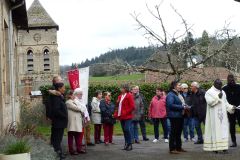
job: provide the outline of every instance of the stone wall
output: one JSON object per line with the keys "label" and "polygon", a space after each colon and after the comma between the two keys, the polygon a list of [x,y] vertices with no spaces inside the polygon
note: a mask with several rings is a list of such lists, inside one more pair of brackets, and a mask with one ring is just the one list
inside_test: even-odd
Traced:
{"label": "stone wall", "polygon": [[[12,115],[12,107],[10,99],[10,83],[9,54],[9,39],[8,35],[9,21],[9,7],[5,0],[1,0],[0,3],[0,135],[3,133],[7,126],[11,123],[13,118]],[[19,115],[19,105],[17,89],[18,87],[16,84],[15,93],[16,97],[14,97],[15,102],[16,114]],[[14,39],[13,45],[17,44],[17,30],[15,26],[14,25],[13,41]],[[17,61],[14,61],[14,67],[16,70],[18,62]],[[17,59],[16,48],[14,48],[15,53],[14,58]],[[17,72],[17,70],[14,78],[14,79],[18,79]],[[18,120],[19,116],[16,116],[17,120]]]}

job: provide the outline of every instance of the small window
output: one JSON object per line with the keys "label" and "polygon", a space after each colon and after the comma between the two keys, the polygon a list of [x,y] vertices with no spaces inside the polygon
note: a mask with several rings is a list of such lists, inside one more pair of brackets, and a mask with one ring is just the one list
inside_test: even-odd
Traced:
{"label": "small window", "polygon": [[44,64],[44,71],[50,71],[50,65],[49,61],[50,63],[49,50],[47,49],[45,49],[43,53],[44,55],[44,60],[43,58]]}
{"label": "small window", "polygon": [[28,72],[32,72],[34,67],[33,62],[34,61],[33,58],[33,52],[31,49],[27,51],[27,68]]}
{"label": "small window", "polygon": [[44,55],[49,55],[49,50],[47,49],[44,50]]}
{"label": "small window", "polygon": [[32,50],[28,50],[27,55],[29,56],[33,56],[33,51]]}

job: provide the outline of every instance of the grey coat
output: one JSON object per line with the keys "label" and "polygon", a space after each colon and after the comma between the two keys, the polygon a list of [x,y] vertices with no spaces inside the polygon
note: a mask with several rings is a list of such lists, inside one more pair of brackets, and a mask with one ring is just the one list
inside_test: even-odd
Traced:
{"label": "grey coat", "polygon": [[92,123],[95,124],[102,124],[101,120],[101,116],[100,103],[101,100],[100,100],[95,97],[94,96],[91,103],[92,109],[91,113]]}
{"label": "grey coat", "polygon": [[134,121],[138,121],[142,119],[144,116],[144,106],[142,97],[138,94],[134,95],[135,108],[133,112],[133,119]]}

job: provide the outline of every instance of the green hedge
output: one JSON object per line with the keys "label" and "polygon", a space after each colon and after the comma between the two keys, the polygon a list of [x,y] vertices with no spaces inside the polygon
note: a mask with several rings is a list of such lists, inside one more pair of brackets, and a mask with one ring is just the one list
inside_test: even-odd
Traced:
{"label": "green hedge", "polygon": [[[107,91],[111,92],[113,102],[115,102],[117,98],[117,97],[120,93],[120,85],[114,84],[108,84],[90,83],[89,88],[89,102],[91,102],[92,97],[93,97],[96,90]],[[143,84],[138,84],[140,88],[141,93],[144,95],[145,99],[145,107],[148,107],[148,105],[155,94],[155,89],[158,87],[160,87],[167,91],[169,90],[169,83],[153,84],[145,83],[141,83]],[[41,86],[40,89],[43,95],[43,102],[45,102],[48,96],[48,90],[52,87],[50,86]],[[201,83],[201,88],[205,89],[203,90],[207,90],[212,86],[212,82],[204,82],[206,83]],[[66,85],[66,88],[69,89],[69,87],[70,86]],[[188,83],[190,87],[190,82],[185,82]]]}

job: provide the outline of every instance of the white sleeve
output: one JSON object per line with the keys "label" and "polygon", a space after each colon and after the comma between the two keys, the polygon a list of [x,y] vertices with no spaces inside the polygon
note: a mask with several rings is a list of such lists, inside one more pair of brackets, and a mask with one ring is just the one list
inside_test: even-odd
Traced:
{"label": "white sleeve", "polygon": [[221,102],[221,98],[220,100],[218,96],[213,96],[208,90],[205,95],[205,98],[207,103],[210,107],[214,107],[216,105],[220,102]]}

